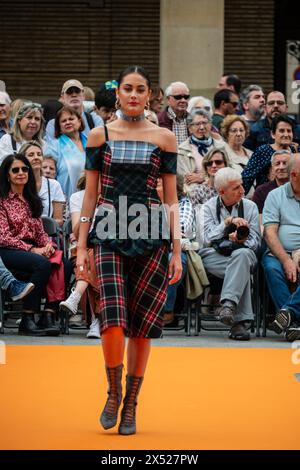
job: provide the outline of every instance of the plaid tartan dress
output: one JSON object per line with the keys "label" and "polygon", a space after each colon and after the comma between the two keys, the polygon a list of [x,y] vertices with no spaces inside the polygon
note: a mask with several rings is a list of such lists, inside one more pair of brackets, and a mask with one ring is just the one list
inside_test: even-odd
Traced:
{"label": "plaid tartan dress", "polygon": [[[96,216],[91,238],[95,246],[95,261],[100,293],[100,328],[101,334],[107,327],[122,326],[129,337],[157,338],[162,336],[163,307],[166,299],[169,248],[168,237],[164,236],[162,228],[162,220],[160,220],[157,237],[153,239],[151,228],[150,210],[160,207],[160,200],[156,191],[157,179],[162,172],[176,174],[176,154],[163,151],[151,143],[138,141],[109,141],[100,147],[87,149],[86,170],[99,170],[101,177],[101,194],[97,206],[106,210]],[[120,202],[120,196],[126,196],[128,210],[134,204],[142,204],[149,209],[148,217],[141,222],[147,224],[147,236],[132,239],[126,231],[134,217],[123,213]],[[99,238],[99,224],[112,209],[116,215],[116,233],[109,233]],[[127,236],[124,238],[124,229]]]}

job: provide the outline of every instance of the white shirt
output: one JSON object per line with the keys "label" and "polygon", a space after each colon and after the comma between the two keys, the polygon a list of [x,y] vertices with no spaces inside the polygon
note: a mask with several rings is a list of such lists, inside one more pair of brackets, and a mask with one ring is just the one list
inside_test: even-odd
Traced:
{"label": "white shirt", "polygon": [[[63,203],[65,202],[65,198],[60,184],[57,180],[48,178],[42,176],[42,183],[41,188],[38,194],[42,200],[43,208],[42,216],[53,217],[53,202],[58,202]],[[49,202],[48,182],[49,182],[50,198],[50,202],[51,204],[49,212]]]}
{"label": "white shirt", "polygon": [[69,203],[70,207],[70,211],[71,215],[73,213],[81,212],[81,208],[82,208],[85,191],[86,190],[83,190],[73,193],[70,197]]}
{"label": "white shirt", "polygon": [[[1,137],[0,142],[0,165],[6,156],[16,153],[15,152],[12,145],[12,143],[11,134],[6,134]],[[28,143],[26,142],[28,141],[24,140],[21,142],[16,142],[16,151],[18,152],[23,144]]]}

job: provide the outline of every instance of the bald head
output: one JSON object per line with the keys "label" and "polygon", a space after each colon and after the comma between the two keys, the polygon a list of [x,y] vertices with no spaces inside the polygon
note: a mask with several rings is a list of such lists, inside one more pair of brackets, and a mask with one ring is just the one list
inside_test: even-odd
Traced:
{"label": "bald head", "polygon": [[291,155],[289,162],[289,167],[291,172],[294,171],[298,172],[300,168],[300,153],[295,153]]}

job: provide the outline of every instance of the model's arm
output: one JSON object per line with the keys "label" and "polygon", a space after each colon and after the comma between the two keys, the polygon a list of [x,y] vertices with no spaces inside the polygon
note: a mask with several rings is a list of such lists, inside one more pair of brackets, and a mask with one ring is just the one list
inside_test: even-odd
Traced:
{"label": "model's arm", "polygon": [[[102,128],[95,128],[90,133],[88,139],[87,150],[86,173],[86,186],[81,213],[81,217],[86,217],[91,219],[92,222],[94,214],[98,197],[99,166],[96,170],[97,162],[93,162],[89,161],[89,148],[95,149],[100,147],[105,142],[104,129]],[[87,244],[87,239],[91,223],[91,222],[81,222],[80,224],[77,251],[77,266],[82,266],[89,261],[86,252]]]}
{"label": "model's arm", "polygon": [[[176,174],[168,173],[162,173],[164,196],[164,203],[167,209],[170,227],[170,231],[173,247],[172,257],[169,264],[169,275],[170,283],[175,283],[180,279],[182,274],[181,253],[181,233],[179,219],[178,201],[176,187]],[[176,153],[177,149],[175,135],[170,132],[166,132],[164,137],[165,147],[165,151],[168,152]]]}

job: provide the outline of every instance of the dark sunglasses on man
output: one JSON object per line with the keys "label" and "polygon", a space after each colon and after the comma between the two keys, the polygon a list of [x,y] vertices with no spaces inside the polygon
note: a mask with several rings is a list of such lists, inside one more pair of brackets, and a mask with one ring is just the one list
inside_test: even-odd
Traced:
{"label": "dark sunglasses on man", "polygon": [[180,100],[184,99],[187,100],[191,97],[189,96],[191,95],[185,94],[181,95],[170,95],[176,100]]}

